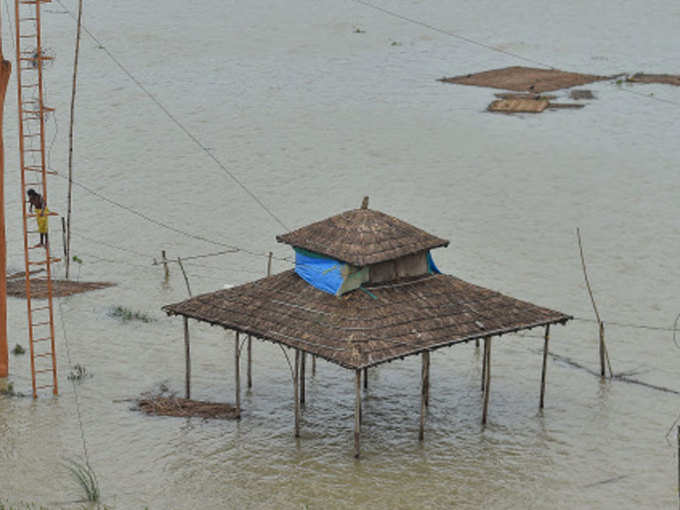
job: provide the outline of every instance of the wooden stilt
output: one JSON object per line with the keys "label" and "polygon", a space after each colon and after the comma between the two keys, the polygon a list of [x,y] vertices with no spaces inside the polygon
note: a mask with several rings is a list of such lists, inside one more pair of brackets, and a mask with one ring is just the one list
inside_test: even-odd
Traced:
{"label": "wooden stilt", "polygon": [[295,349],[295,353],[294,376],[293,378],[294,382],[294,405],[295,423],[294,434],[296,438],[300,438],[300,412],[299,389],[300,358],[300,351]]}
{"label": "wooden stilt", "polygon": [[162,250],[161,255],[161,257],[164,269],[164,280],[167,282],[169,278],[169,271],[167,259],[165,250]]}
{"label": "wooden stilt", "polygon": [[312,355],[312,376],[314,377],[316,374],[316,355]]}
{"label": "wooden stilt", "polygon": [[189,331],[188,318],[184,316],[184,332],[185,354],[185,398],[190,400],[191,396],[191,369],[190,346],[190,338]]}
{"label": "wooden stilt", "polygon": [[240,397],[240,344],[239,333],[236,331],[235,336],[234,352],[235,370],[235,395],[236,417],[240,419],[241,406]]}
{"label": "wooden stilt", "polygon": [[368,371],[366,367],[364,370],[363,368],[363,386],[366,391],[368,388]]}
{"label": "wooden stilt", "polygon": [[304,407],[306,399],[306,353],[301,351],[300,378],[300,402],[302,407]]}
{"label": "wooden stilt", "polygon": [[424,357],[425,365],[425,380],[424,384],[425,396],[425,406],[429,408],[430,373],[430,351],[423,353]]}
{"label": "wooden stilt", "polygon": [[429,354],[428,352],[423,352],[422,356],[421,377],[421,402],[420,417],[419,438],[420,442],[424,440],[424,428],[426,412],[426,396],[427,374],[427,358]]}
{"label": "wooden stilt", "polygon": [[247,387],[248,389],[252,388],[252,342],[251,335],[248,335],[247,340]]}
{"label": "wooden stilt", "polygon": [[360,458],[360,432],[361,424],[360,420],[361,410],[361,370],[357,369],[355,372],[355,406],[354,429],[354,454],[355,458]]}
{"label": "wooden stilt", "polygon": [[485,356],[486,360],[485,383],[484,399],[483,408],[482,424],[487,424],[488,401],[489,403],[490,383],[491,361],[491,336],[484,339]]}
{"label": "wooden stilt", "polygon": [[541,384],[540,401],[539,408],[542,409],[544,408],[544,400],[546,380],[546,376],[547,364],[549,337],[550,325],[546,325],[545,334],[543,358],[542,371]]}
{"label": "wooden stilt", "polygon": [[484,392],[485,390],[486,379],[486,375],[487,355],[486,357],[487,349],[487,338],[484,338],[484,345],[482,357],[482,368],[481,387],[481,391]]}
{"label": "wooden stilt", "polygon": [[476,339],[475,341],[475,345],[476,349],[479,349],[480,345],[479,339]]}

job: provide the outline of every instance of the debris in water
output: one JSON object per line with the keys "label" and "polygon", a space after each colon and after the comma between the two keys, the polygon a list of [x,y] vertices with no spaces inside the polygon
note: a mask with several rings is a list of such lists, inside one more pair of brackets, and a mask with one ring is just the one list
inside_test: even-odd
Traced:
{"label": "debris in water", "polygon": [[680,75],[660,74],[653,74],[637,73],[628,77],[626,81],[634,83],[654,83],[667,84],[671,85],[680,86]]}
{"label": "debris in water", "polygon": [[[52,297],[62,297],[104,288],[110,287],[116,284],[109,282],[79,282],[68,280],[52,280]],[[46,299],[48,296],[48,290],[47,279],[43,278],[31,278],[30,282],[31,294],[31,298],[36,299]],[[26,291],[24,277],[8,279],[7,284],[7,295],[19,298],[26,298]]]}
{"label": "debris in water", "polygon": [[590,100],[595,99],[595,96],[591,90],[585,89],[575,89],[570,91],[569,98],[576,100]]}
{"label": "debris in water", "polygon": [[162,395],[155,395],[145,394],[137,401],[138,409],[150,415],[156,415],[180,417],[199,417],[207,419],[234,419],[239,417],[235,407],[227,403],[218,403],[179,398],[173,395],[168,396]]}

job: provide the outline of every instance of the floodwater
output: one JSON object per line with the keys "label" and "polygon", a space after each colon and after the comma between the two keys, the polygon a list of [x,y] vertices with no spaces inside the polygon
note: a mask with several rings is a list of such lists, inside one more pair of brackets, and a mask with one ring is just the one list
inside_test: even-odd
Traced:
{"label": "floodwater", "polygon": [[[360,205],[363,195],[370,195],[370,205],[452,241],[433,255],[440,269],[469,281],[580,317],[593,318],[583,280],[574,230],[580,226],[594,292],[604,321],[670,327],[680,310],[679,133],[680,89],[669,86],[592,84],[596,97],[583,109],[510,116],[484,112],[494,90],[441,84],[435,79],[528,62],[402,19],[410,18],[492,47],[566,70],[598,74],[678,71],[680,4],[668,0],[611,2],[599,7],[585,1],[520,3],[372,0],[376,6],[400,13],[400,19],[356,1],[235,2],[216,1],[117,2],[86,2],[84,23],[99,42],[83,35],[76,117],[75,179],[98,196],[75,187],[73,231],[74,274],[82,280],[115,281],[117,287],[57,300],[56,315],[60,396],[0,399],[0,499],[59,506],[82,497],[62,463],[84,453],[69,365],[82,364],[94,376],[75,385],[89,459],[99,477],[104,503],[119,509],[262,508],[669,508],[677,505],[677,459],[674,433],[665,438],[680,409],[679,395],[621,382],[606,382],[564,362],[550,360],[545,411],[538,411],[542,339],[510,335],[494,341],[489,425],[481,427],[480,355],[471,344],[444,349],[433,354],[431,401],[424,443],[417,442],[419,415],[418,358],[392,363],[371,371],[365,401],[361,461],[352,458],[353,380],[350,373],[322,361],[309,384],[300,440],[293,439],[292,387],[287,362],[278,346],[254,343],[253,390],[244,392],[241,422],[149,417],[132,410],[130,399],[164,385],[181,394],[183,383],[182,321],[165,317],[159,307],[188,296],[176,263],[167,286],[153,260],[163,249],[172,258],[220,252],[229,244],[245,251],[185,261],[194,294],[262,277],[268,251],[285,258],[291,249],[275,243],[275,235]],[[45,44],[55,57],[46,75],[47,98],[58,114],[49,119],[51,165],[65,175],[74,25],[75,0],[64,0],[45,7]],[[642,381],[680,391],[677,369],[680,356],[669,331],[610,326],[606,330],[614,372],[632,372]],[[233,402],[233,337],[216,328],[192,327],[194,398]],[[5,112],[8,271],[22,271],[15,82],[11,81]],[[597,370],[596,325],[576,320],[553,331],[551,350]],[[9,343],[27,345],[25,302],[9,299]],[[30,394],[29,357],[10,356],[14,390]],[[49,182],[49,208],[65,214],[65,181],[57,176]],[[122,322],[108,315],[115,305],[148,314],[154,322]],[[14,51],[4,1],[2,17],[4,54]],[[51,219],[53,247],[61,251],[58,219]],[[232,179],[232,174],[272,212],[276,220]],[[275,258],[274,272],[289,268],[287,262]]]}

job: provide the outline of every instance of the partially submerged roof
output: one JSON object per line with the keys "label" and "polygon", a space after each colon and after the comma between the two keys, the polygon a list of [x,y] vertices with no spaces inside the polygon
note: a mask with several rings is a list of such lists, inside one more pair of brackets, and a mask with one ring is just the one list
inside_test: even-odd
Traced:
{"label": "partially submerged roof", "polygon": [[525,92],[540,92],[556,90],[578,86],[597,81],[611,79],[611,77],[562,71],[557,69],[545,69],[520,66],[514,66],[505,68],[439,79],[443,82],[457,84],[497,88]]}
{"label": "partially submerged roof", "polygon": [[376,210],[362,208],[344,212],[293,231],[276,237],[277,241],[325,255],[330,257],[359,267],[394,259],[438,247],[447,246],[449,241],[432,235],[401,220]]}
{"label": "partially submerged roof", "polygon": [[464,281],[449,275],[429,275],[389,284],[374,284],[339,297],[321,291],[303,281],[292,269],[273,276],[235,287],[201,295],[163,308],[169,315],[181,315],[289,346],[316,355],[350,369],[364,368],[428,350],[493,335],[497,335],[554,323],[563,323],[572,318],[560,312],[537,306]]}

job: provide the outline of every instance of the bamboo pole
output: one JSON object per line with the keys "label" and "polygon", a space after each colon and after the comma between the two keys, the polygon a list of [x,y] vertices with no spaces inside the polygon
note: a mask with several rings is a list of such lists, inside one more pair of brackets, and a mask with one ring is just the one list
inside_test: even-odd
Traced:
{"label": "bamboo pole", "polygon": [[[4,150],[3,125],[5,97],[11,71],[11,63],[4,59],[0,45],[0,378],[4,378],[8,377],[9,369],[9,357],[7,331],[7,305],[6,282],[6,246],[4,194]],[[23,194],[22,190],[22,199],[24,199]]]}
{"label": "bamboo pole", "polygon": [[312,355],[312,376],[314,377],[316,374],[316,355]]}
{"label": "bamboo pole", "polygon": [[367,368],[364,368],[363,371],[363,387],[366,391],[368,388],[368,372]]}
{"label": "bamboo pole", "polygon": [[236,415],[237,419],[240,419],[241,408],[240,393],[240,345],[239,332],[236,332],[235,335],[234,352],[235,372],[235,395]]}
{"label": "bamboo pole", "polygon": [[187,317],[184,317],[184,332],[185,354],[185,396],[186,400],[191,398],[191,368],[190,345],[190,339],[188,319]]}
{"label": "bamboo pole", "polygon": [[678,425],[677,430],[678,455],[678,489],[679,505],[680,503],[680,425]]}
{"label": "bamboo pole", "polygon": [[[191,298],[192,294],[188,277],[182,263],[181,258],[177,258],[177,262],[182,272],[184,278],[188,293]],[[167,278],[166,276],[166,280],[167,282]],[[166,265],[167,267],[167,262]]]}
{"label": "bamboo pole", "polygon": [[486,378],[485,383],[484,399],[483,408],[482,424],[487,424],[487,419],[488,407],[490,388],[491,356],[491,337],[486,337],[484,340],[484,346],[486,362],[486,370],[485,374]]}
{"label": "bamboo pole", "polygon": [[271,276],[272,260],[273,253],[271,251],[268,253],[267,272],[267,277]]}
{"label": "bamboo pole", "polygon": [[247,340],[247,387],[248,389],[252,388],[252,342],[251,335],[248,335]]}
{"label": "bamboo pole", "polygon": [[360,458],[360,440],[361,418],[361,370],[357,369],[355,372],[355,405],[354,428],[354,454],[355,458]]}
{"label": "bamboo pole", "polygon": [[300,435],[300,413],[299,390],[299,379],[300,357],[300,351],[296,349],[295,352],[295,359],[293,379],[294,385],[294,413],[295,417],[294,436],[299,439]]}
{"label": "bamboo pole", "polygon": [[65,272],[65,278],[69,280],[70,256],[71,224],[72,210],[72,185],[73,181],[72,176],[73,165],[74,125],[75,108],[76,88],[80,46],[82,21],[83,0],[79,0],[78,5],[77,27],[75,47],[71,98],[70,111],[69,134],[68,171],[67,211],[66,230],[65,257],[66,261]]}
{"label": "bamboo pole", "polygon": [[547,360],[548,355],[550,326],[551,325],[547,324],[545,329],[543,358],[542,371],[541,383],[540,400],[539,408],[542,409],[544,408],[544,400],[546,380]]}
{"label": "bamboo pole", "polygon": [[300,403],[303,408],[305,406],[306,396],[306,353],[301,351],[300,374]]}

